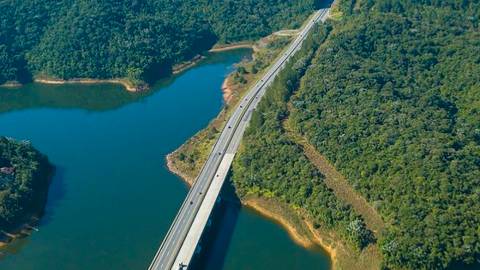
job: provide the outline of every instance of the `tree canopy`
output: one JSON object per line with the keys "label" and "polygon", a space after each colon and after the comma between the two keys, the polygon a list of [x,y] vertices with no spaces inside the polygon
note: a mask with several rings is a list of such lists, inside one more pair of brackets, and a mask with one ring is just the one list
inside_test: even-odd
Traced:
{"label": "tree canopy", "polygon": [[0,167],[2,171],[0,173],[0,230],[8,230],[28,221],[31,217],[42,213],[47,197],[49,183],[52,172],[52,167],[49,163],[46,157],[33,148],[29,142],[20,142],[4,137],[0,137]]}
{"label": "tree canopy", "polygon": [[34,77],[41,77],[61,79],[84,78],[125,78],[136,84],[151,82],[163,74],[168,74],[174,64],[189,60],[194,56],[208,49],[217,42],[225,43],[256,39],[280,28],[298,26],[312,11],[316,5],[315,0],[292,0],[288,1],[272,0],[249,1],[229,0],[184,0],[180,1],[154,0],[119,1],[109,0],[94,1],[90,0],[35,1],[31,0],[8,0],[0,2],[0,84],[9,81],[27,81]]}
{"label": "tree canopy", "polygon": [[480,84],[480,38],[478,24],[480,13],[479,1],[408,1],[370,0],[357,3],[342,1],[343,19],[335,25],[333,33],[318,52],[304,78],[304,82],[293,99],[294,110],[291,115],[297,131],[302,134],[346,176],[352,185],[378,210],[389,225],[380,242],[386,266],[392,268],[423,269],[444,269],[457,262],[471,263],[479,259],[480,253]]}
{"label": "tree canopy", "polygon": [[[282,122],[288,117],[288,122],[296,133],[304,137],[332,162],[351,184],[379,212],[386,223],[386,228],[377,241],[383,255],[384,267],[388,269],[445,269],[460,264],[480,263],[480,38],[479,29],[480,7],[479,1],[457,0],[440,1],[386,0],[344,1],[336,2],[341,13],[339,20],[329,22],[332,28],[324,42],[316,50],[306,46],[278,77],[263,99],[247,130],[233,169],[233,178],[241,195],[252,193],[279,199],[306,210],[318,226],[334,228],[351,243],[361,247],[368,243],[368,232],[348,205],[342,204],[322,182],[322,176],[305,157],[301,148],[286,137]],[[355,239],[348,234],[355,225],[362,229]],[[314,42],[322,42],[325,37],[317,34],[312,37]],[[308,52],[315,54],[308,58]]]}
{"label": "tree canopy", "polygon": [[352,207],[337,199],[334,194],[323,181],[324,177],[309,161],[303,153],[302,149],[289,138],[282,127],[282,123],[288,114],[287,103],[294,91],[298,88],[301,79],[311,62],[317,49],[330,30],[328,27],[319,27],[305,42],[302,50],[290,59],[284,70],[282,70],[259,104],[257,110],[252,114],[252,118],[242,141],[243,145],[233,165],[232,179],[240,196],[256,195],[275,198],[287,203],[294,208],[303,208],[312,220],[315,227],[322,227],[335,230],[348,242],[358,249],[362,249],[374,240],[372,232],[367,229],[363,219],[354,212]]}

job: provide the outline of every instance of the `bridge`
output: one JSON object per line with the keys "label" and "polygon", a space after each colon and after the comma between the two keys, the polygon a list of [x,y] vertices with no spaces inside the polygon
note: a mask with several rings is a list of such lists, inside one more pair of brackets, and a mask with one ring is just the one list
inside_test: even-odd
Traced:
{"label": "bridge", "polygon": [[183,203],[156,254],[148,270],[170,270],[187,269],[196,250],[203,232],[207,224],[236,152],[252,114],[266,90],[291,57],[299,50],[308,33],[318,21],[325,21],[328,15],[329,9],[320,9],[313,15],[298,34],[295,39],[263,76],[248,92],[238,105],[229,119],[216,142],[206,162]]}

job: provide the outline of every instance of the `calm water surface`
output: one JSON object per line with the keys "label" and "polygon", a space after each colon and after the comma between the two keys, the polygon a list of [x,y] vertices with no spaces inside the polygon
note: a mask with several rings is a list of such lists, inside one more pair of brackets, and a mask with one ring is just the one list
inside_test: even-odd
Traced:
{"label": "calm water surface", "polygon": [[[224,78],[233,68],[233,64],[250,54],[247,49],[211,55],[201,64],[176,77],[160,82],[152,91],[140,94],[129,93],[114,85],[82,86],[78,85],[50,86],[31,84],[16,90],[0,89],[0,135],[29,140],[41,151],[46,154],[57,169],[50,190],[46,213],[41,222],[39,231],[1,251],[0,270],[103,269],[146,269],[187,192],[187,187],[165,168],[165,156],[206,125],[220,110],[223,104],[220,88]],[[328,269],[330,262],[323,252],[306,250],[297,246],[279,226],[245,209],[238,207],[227,207],[223,218],[219,221],[221,234],[213,245],[207,262],[208,268],[229,269]]]}

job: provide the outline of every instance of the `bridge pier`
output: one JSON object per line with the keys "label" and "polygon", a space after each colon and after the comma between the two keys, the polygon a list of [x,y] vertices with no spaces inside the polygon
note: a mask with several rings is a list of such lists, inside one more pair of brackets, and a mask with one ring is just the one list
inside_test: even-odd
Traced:
{"label": "bridge pier", "polygon": [[235,192],[233,184],[227,179],[220,193],[221,202],[216,204],[209,219],[208,225],[203,233],[199,243],[202,247],[202,251],[194,256],[188,268],[190,270],[204,269],[215,270],[221,270],[228,251],[228,247],[233,236],[234,231],[241,208],[241,203]]}

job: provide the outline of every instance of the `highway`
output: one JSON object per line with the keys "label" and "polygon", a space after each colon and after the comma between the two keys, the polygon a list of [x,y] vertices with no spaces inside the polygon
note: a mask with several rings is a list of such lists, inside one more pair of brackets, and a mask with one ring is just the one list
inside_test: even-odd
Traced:
{"label": "highway", "polygon": [[321,9],[315,13],[290,45],[264,75],[249,91],[237,106],[224,127],[199,175],[191,188],[179,210],[172,224],[149,267],[148,270],[187,269],[204,228],[222,186],[253,111],[256,107],[270,84],[292,55],[299,50],[308,33],[317,21],[324,21],[328,15],[328,9]]}

